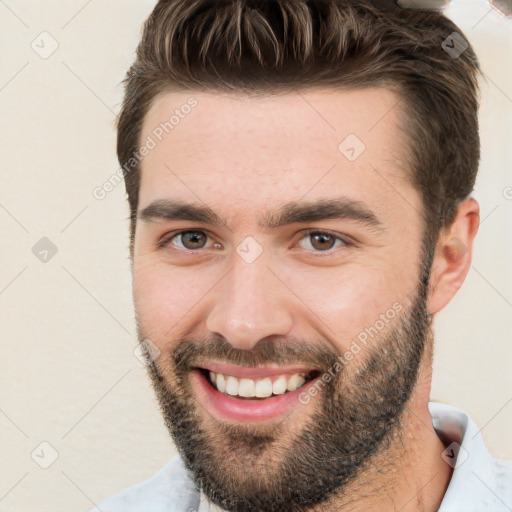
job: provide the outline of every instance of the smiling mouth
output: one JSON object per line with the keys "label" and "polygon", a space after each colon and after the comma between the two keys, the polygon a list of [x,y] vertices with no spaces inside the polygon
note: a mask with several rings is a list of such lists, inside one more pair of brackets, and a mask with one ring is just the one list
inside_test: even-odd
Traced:
{"label": "smiling mouth", "polygon": [[300,388],[310,381],[319,376],[320,372],[316,370],[286,374],[268,376],[256,378],[236,377],[232,375],[217,373],[204,368],[196,368],[211,386],[219,392],[237,399],[250,400],[263,400],[292,392]]}

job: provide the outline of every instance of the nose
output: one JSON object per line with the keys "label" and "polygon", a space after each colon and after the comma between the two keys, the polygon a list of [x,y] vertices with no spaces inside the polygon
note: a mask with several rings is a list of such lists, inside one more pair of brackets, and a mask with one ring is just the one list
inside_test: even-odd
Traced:
{"label": "nose", "polygon": [[287,304],[290,299],[289,292],[286,287],[267,266],[266,259],[262,256],[252,263],[247,263],[235,253],[233,267],[214,289],[215,293],[211,300],[213,305],[207,317],[206,326],[210,332],[222,335],[235,348],[249,350],[253,348],[259,340],[269,336],[286,336],[291,330],[293,325],[291,312]]}

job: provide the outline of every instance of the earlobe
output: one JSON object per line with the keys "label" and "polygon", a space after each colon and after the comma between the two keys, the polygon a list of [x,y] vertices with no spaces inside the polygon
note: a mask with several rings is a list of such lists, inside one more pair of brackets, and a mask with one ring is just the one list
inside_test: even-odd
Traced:
{"label": "earlobe", "polygon": [[428,310],[430,314],[435,314],[445,307],[455,295],[462,285],[469,271],[471,264],[473,242],[479,227],[479,204],[474,198],[469,198],[460,203],[454,222],[448,227],[442,230],[439,237],[432,266],[428,304]]}

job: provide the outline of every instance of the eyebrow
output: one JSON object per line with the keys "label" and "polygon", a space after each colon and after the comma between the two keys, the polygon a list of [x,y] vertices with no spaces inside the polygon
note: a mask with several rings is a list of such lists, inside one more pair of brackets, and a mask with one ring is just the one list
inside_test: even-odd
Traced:
{"label": "eyebrow", "polygon": [[[335,219],[342,220],[347,219],[361,223],[380,231],[384,230],[383,225],[374,212],[363,203],[344,197],[324,198],[313,201],[289,202],[266,214],[259,219],[258,225],[264,229],[270,230],[294,223],[305,223],[317,221]],[[229,228],[225,219],[223,219],[210,208],[204,204],[190,203],[179,200],[156,200],[142,210],[137,216],[140,220],[148,222],[163,220],[182,220],[205,223],[214,226]]]}

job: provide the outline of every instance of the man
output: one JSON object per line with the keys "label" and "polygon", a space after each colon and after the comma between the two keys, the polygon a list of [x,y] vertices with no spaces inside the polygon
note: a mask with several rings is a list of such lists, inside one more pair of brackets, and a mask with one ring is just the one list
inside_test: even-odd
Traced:
{"label": "man", "polygon": [[138,334],[165,421],[180,454],[152,478],[101,503],[97,510],[108,511],[436,511],[512,511],[512,465],[489,455],[475,424],[463,411],[429,401],[433,350],[432,318],[452,299],[467,275],[479,219],[479,204],[471,197],[479,162],[477,59],[456,26],[441,14],[402,10],[389,1],[252,1],[160,0],[147,21],[137,55],[125,81],[126,93],[118,124],[118,157],[123,169],[131,212],[131,262]]}

